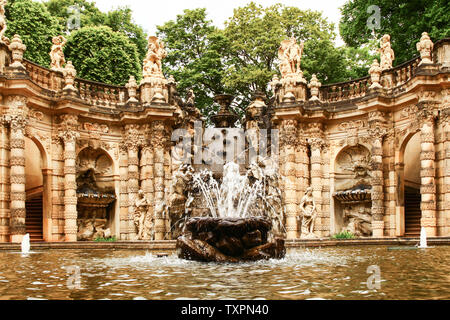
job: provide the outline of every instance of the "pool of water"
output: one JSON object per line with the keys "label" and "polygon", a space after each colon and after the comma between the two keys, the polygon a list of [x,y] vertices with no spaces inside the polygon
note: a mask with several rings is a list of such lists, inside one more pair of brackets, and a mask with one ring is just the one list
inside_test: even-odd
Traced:
{"label": "pool of water", "polygon": [[[201,263],[181,260],[174,256],[159,258],[153,253],[143,251],[77,250],[66,250],[33,252],[27,256],[12,252],[0,252],[0,299],[150,299],[154,300],[191,299],[269,299],[273,300],[308,299],[450,299],[450,246],[444,246],[421,250],[390,250],[386,247],[371,247],[344,247],[289,250],[286,259],[238,264]],[[377,282],[377,268],[379,268],[381,281]]]}

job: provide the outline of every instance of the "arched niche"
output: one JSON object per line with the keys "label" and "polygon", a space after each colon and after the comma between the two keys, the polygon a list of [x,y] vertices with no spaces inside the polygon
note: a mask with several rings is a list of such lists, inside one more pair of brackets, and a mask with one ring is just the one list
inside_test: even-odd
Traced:
{"label": "arched niche", "polygon": [[77,191],[78,203],[77,207],[78,217],[77,219],[78,229],[77,239],[83,241],[90,241],[99,238],[107,238],[112,235],[114,227],[115,216],[114,203],[117,196],[115,191],[114,170],[114,165],[113,161],[107,152],[100,148],[86,147],[78,153],[76,164],[77,172]]}
{"label": "arched niche", "polygon": [[349,146],[341,150],[337,155],[334,162],[334,191],[333,195],[334,207],[334,224],[333,228],[337,234],[342,231],[349,231],[357,236],[364,237],[370,237],[372,233],[371,224],[372,219],[371,214],[371,179],[370,175],[371,167],[371,152],[364,146],[359,144],[354,146]]}

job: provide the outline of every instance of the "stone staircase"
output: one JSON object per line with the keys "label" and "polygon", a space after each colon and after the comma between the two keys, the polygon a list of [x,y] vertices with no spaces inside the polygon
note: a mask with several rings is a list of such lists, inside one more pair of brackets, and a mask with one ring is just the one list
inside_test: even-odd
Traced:
{"label": "stone staircase", "polygon": [[43,198],[42,194],[38,195],[26,201],[26,231],[30,236],[30,242],[40,242],[44,241],[43,238]]}
{"label": "stone staircase", "polygon": [[405,188],[405,237],[419,237],[421,230],[421,210],[420,206],[421,202],[421,198],[420,191],[416,189],[410,188]]}

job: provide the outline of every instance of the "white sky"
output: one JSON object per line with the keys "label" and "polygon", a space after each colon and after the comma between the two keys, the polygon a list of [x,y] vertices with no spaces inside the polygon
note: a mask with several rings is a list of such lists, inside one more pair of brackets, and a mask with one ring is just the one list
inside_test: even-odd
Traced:
{"label": "white sky", "polygon": [[[150,35],[156,34],[156,26],[161,25],[170,20],[175,20],[178,14],[182,14],[184,9],[207,8],[208,18],[218,27],[223,27],[223,22],[233,15],[233,9],[247,5],[252,0],[167,0],[149,1],[147,0],[96,0],[90,2],[95,2],[102,11],[107,11],[122,6],[129,6],[133,11],[135,22],[143,27],[146,32]],[[269,6],[276,3],[281,3],[288,6],[294,6],[303,9],[310,9],[320,11],[332,22],[334,22],[337,29],[340,18],[340,13],[339,9],[347,0],[311,0],[307,1],[303,0],[254,0],[254,2],[265,6]],[[344,44],[341,40],[337,40],[338,45]],[[336,29],[337,36],[339,31]]]}

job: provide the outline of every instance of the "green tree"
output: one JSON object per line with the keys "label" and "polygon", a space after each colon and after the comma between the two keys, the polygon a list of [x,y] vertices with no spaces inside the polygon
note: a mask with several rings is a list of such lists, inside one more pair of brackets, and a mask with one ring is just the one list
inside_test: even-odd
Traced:
{"label": "green tree", "polygon": [[29,0],[16,0],[8,3],[6,7],[7,29],[6,36],[10,38],[15,34],[19,34],[22,40],[27,47],[24,56],[27,59],[44,66],[49,66],[50,62],[50,58],[49,54],[52,46],[52,37],[59,35],[62,31],[57,20],[51,15],[43,4]]}
{"label": "green tree", "polygon": [[[427,0],[429,1],[415,0],[349,0],[341,9],[342,16],[340,24],[340,32],[343,39],[347,45],[356,48],[374,39],[379,39],[385,34],[390,34],[392,46],[396,55],[396,59],[394,65],[400,64],[418,55],[416,48],[416,43],[420,41],[422,32],[428,32],[434,41],[450,36],[450,2],[447,0]],[[369,7],[373,5],[379,6],[381,13],[380,28],[372,30],[368,27],[367,22],[374,12],[367,12]]]}
{"label": "green tree", "polygon": [[120,32],[127,36],[137,47],[141,60],[145,59],[147,42],[147,36],[142,27],[138,25],[133,21],[131,8],[125,7],[120,7],[105,13],[101,11],[96,7],[95,2],[89,2],[85,0],[50,0],[45,3],[50,13],[54,16],[58,18],[61,28],[67,32],[72,31],[67,29],[67,23],[73,14],[71,7],[78,7],[80,11],[80,27],[93,26],[108,26],[114,31]]}
{"label": "green tree", "polygon": [[124,85],[132,74],[139,80],[141,77],[141,68],[139,56],[135,45],[125,36],[121,32],[116,32],[106,26],[95,27],[89,26],[72,32],[64,49],[66,60],[71,60],[76,68],[79,77],[115,85]]}
{"label": "green tree", "polygon": [[267,92],[267,86],[274,74],[278,73],[278,49],[282,41],[293,36],[299,41],[305,42],[304,52],[302,60],[302,69],[306,78],[315,73],[324,84],[348,80],[349,76],[347,70],[344,50],[335,48],[333,41],[335,37],[334,25],[330,23],[318,12],[291,7],[278,4],[265,8],[252,2],[248,5],[234,10],[234,14],[225,24],[225,35],[231,44],[228,56],[228,63],[229,67],[224,78],[224,84],[238,92],[242,101],[241,109],[246,107],[253,91],[258,90]]}
{"label": "green tree", "polygon": [[223,52],[227,47],[227,40],[224,36],[206,17],[206,9],[196,9],[194,10],[185,10],[183,15],[178,15],[176,21],[170,21],[161,26],[158,26],[158,35],[165,43],[168,55],[163,61],[163,68],[165,73],[173,75],[178,83],[178,90],[185,93],[190,87],[196,96],[196,106],[206,115],[211,115],[214,95],[225,92],[225,88],[222,83],[224,69],[223,60]]}

